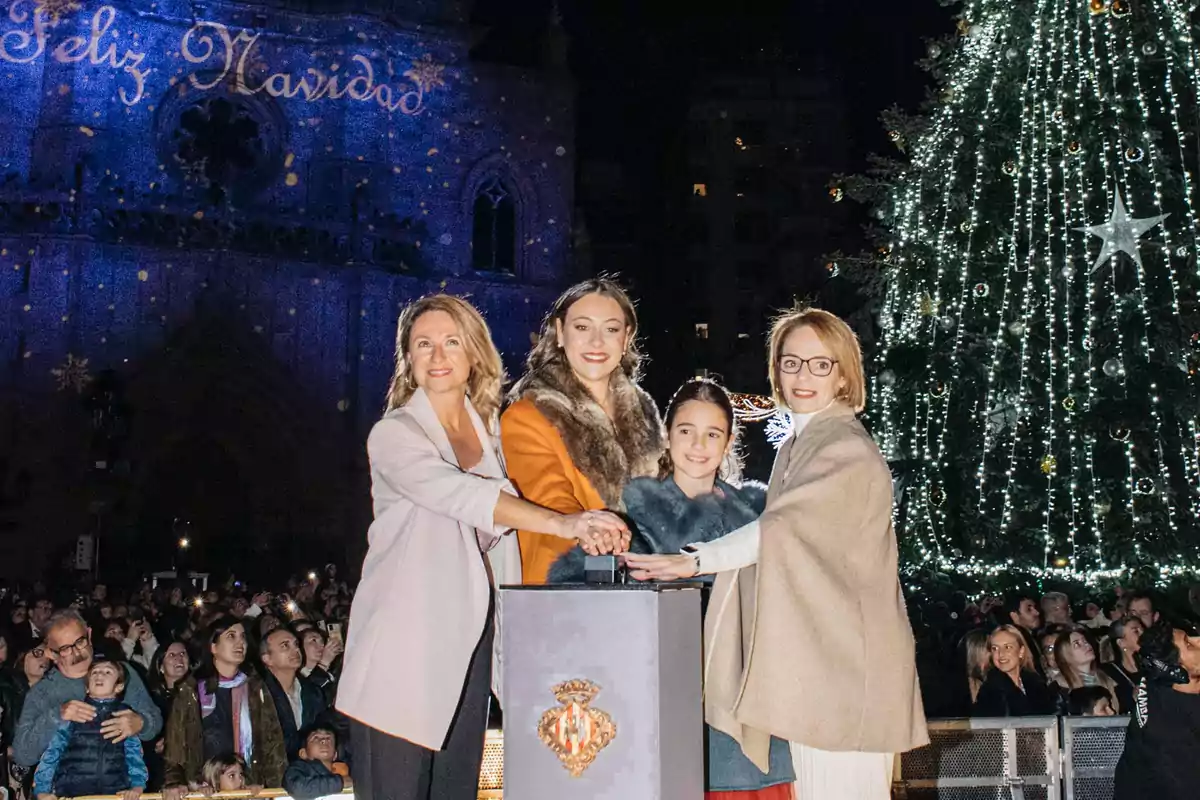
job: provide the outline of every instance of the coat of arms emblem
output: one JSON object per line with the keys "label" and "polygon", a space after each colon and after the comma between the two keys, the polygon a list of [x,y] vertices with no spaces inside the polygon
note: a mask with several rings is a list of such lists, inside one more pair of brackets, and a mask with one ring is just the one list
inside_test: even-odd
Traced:
{"label": "coat of arms emblem", "polygon": [[543,712],[537,727],[539,738],[557,755],[572,777],[580,777],[591,765],[596,757],[616,736],[616,725],[607,713],[589,705],[602,688],[587,679],[573,679],[554,686],[552,690],[561,705]]}

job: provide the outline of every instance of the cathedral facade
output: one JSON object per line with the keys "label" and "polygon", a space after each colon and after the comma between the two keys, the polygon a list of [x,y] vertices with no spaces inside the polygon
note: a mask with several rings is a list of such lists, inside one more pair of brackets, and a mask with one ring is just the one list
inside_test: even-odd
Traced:
{"label": "cathedral facade", "polygon": [[68,557],[82,534],[107,575],[126,563],[179,563],[178,532],[188,531],[194,564],[247,560],[245,570],[352,553],[369,520],[363,439],[379,413],[392,369],[396,317],[405,302],[438,289],[468,296],[484,312],[511,373],[517,371],[541,316],[569,276],[573,168],[572,91],[565,82],[529,71],[473,61],[462,9],[451,3],[322,3],[89,2],[85,0],[8,0],[0,19],[0,299],[0,575],[28,574]]}

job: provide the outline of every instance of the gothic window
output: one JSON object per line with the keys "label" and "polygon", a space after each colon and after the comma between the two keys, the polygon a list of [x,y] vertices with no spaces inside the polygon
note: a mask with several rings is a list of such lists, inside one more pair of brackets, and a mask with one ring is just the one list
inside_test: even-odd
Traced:
{"label": "gothic window", "polygon": [[474,270],[511,274],[516,273],[516,243],[517,219],[515,198],[509,188],[499,179],[493,177],[484,182],[476,192],[473,207],[472,264]]}

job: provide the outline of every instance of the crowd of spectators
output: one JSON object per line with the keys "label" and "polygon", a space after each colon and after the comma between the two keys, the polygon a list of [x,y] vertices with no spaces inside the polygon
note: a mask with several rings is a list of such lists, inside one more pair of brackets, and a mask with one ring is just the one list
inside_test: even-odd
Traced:
{"label": "crowd of spectators", "polygon": [[102,794],[134,800],[144,791],[162,791],[169,800],[191,793],[282,787],[299,800],[336,793],[350,787],[347,723],[334,709],[352,592],[331,564],[323,572],[290,580],[282,594],[251,590],[234,580],[216,590],[146,585],[122,595],[98,583],[83,593],[60,597],[40,587],[0,590],[0,795],[15,800],[40,800]]}
{"label": "crowd of spectators", "polygon": [[1102,716],[1131,713],[1140,678],[1137,655],[1142,634],[1160,620],[1153,594],[1119,592],[1104,606],[1096,602],[1081,602],[1075,614],[1067,594],[1051,591],[1040,595],[1017,593],[1004,598],[991,597],[950,612],[944,606],[936,630],[926,623],[919,647],[919,671],[929,717],[1065,715]]}

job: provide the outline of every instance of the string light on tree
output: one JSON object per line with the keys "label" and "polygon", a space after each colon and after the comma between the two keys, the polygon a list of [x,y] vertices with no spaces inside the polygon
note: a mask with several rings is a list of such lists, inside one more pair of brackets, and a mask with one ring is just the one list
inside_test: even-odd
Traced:
{"label": "string light on tree", "polygon": [[871,356],[872,400],[867,419],[886,456],[904,476],[894,518],[908,560],[981,576],[996,576],[1020,568],[1037,575],[1093,579],[1143,565],[1169,577],[1191,567],[1179,553],[1195,554],[1200,543],[1200,392],[1191,337],[1200,327],[1198,151],[1191,132],[1200,100],[1200,52],[1189,22],[1191,4],[1169,0],[1115,0],[1021,4],[1008,0],[962,0],[958,37],[945,39],[926,63],[939,82],[922,121],[888,116],[889,130],[903,131],[906,162],[885,177],[836,178],[848,197],[875,203],[887,225],[877,232],[890,248],[887,258],[874,258],[863,285],[876,288],[882,336]]}

